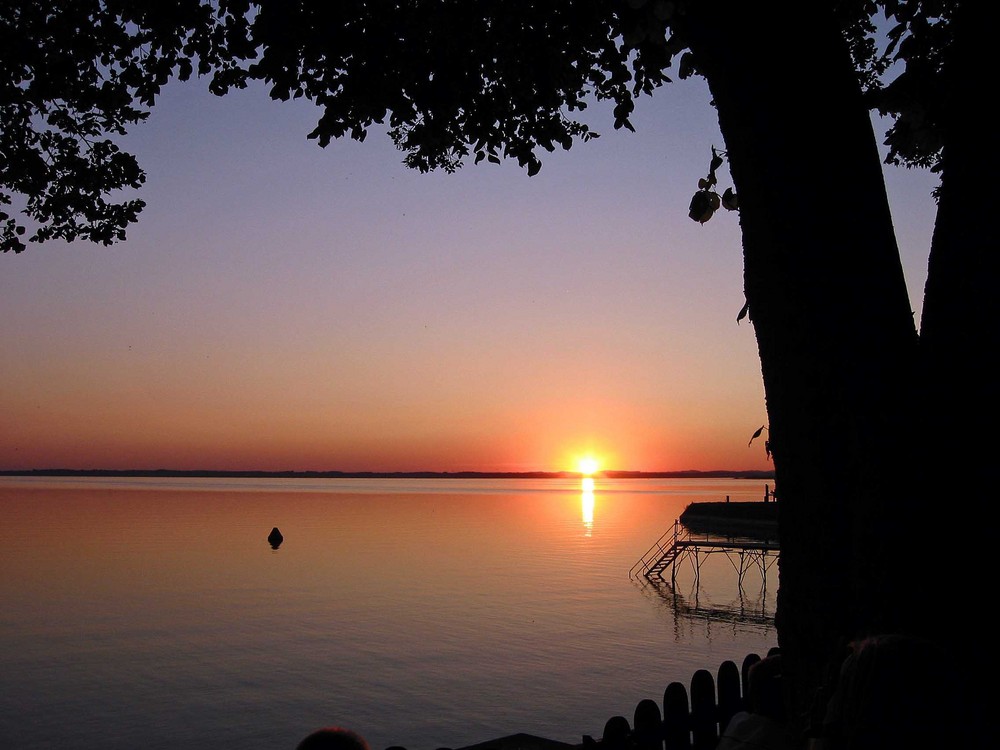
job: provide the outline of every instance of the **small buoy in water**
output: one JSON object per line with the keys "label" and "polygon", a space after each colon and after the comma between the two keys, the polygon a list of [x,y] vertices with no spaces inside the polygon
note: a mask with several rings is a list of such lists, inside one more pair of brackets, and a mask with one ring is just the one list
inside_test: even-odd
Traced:
{"label": "small buoy in water", "polygon": [[281,544],[283,540],[283,536],[277,527],[274,527],[268,536],[267,539],[273,549],[277,549]]}

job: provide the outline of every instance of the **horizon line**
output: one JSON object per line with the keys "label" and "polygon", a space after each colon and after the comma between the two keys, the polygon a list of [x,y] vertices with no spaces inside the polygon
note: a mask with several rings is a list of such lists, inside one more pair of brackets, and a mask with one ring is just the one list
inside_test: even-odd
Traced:
{"label": "horizon line", "polygon": [[302,470],[235,470],[201,469],[87,469],[48,468],[44,469],[0,469],[0,476],[146,476],[264,478],[268,477],[281,478],[580,478],[588,476],[616,479],[627,478],[688,478],[699,477],[722,478],[773,478],[774,471],[753,469],[743,470],[700,470],[694,469],[666,471],[602,470],[589,474],[577,471],[482,471],[470,470],[448,471],[425,470],[383,471]]}

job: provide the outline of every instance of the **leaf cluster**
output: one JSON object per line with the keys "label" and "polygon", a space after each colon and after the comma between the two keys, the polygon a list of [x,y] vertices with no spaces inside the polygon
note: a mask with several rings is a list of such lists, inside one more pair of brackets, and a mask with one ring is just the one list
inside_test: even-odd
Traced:
{"label": "leaf cluster", "polygon": [[212,13],[209,5],[196,0],[130,2],[125,0],[69,0],[55,4],[29,0],[8,0],[0,5],[0,250],[19,252],[25,249],[26,226],[11,214],[15,195],[23,196],[24,212],[37,226],[28,241],[80,238],[105,244],[124,238],[125,227],[134,220],[144,204],[139,200],[112,200],[111,196],[125,188],[137,188],[145,178],[135,158],[116,145],[115,138],[146,117],[162,86],[172,77],[189,78],[198,59],[200,73],[212,69]]}
{"label": "leaf cluster", "polygon": [[[893,121],[886,134],[885,144],[889,147],[886,163],[911,167],[925,167],[940,172],[942,155],[942,122],[948,103],[948,94],[944,72],[954,30],[953,18],[959,2],[955,0],[848,0],[837,6],[843,15],[845,31],[870,107]],[[884,40],[880,36],[875,20],[880,12],[883,18]]]}
{"label": "leaf cluster", "polygon": [[717,171],[724,163],[724,154],[719,152],[713,146],[709,170],[706,177],[699,179],[698,189],[692,198],[689,208],[689,218],[702,224],[710,220],[716,211],[721,207],[731,211],[739,210],[738,197],[731,187],[727,188],[721,196],[716,189],[718,181]]}
{"label": "leaf cluster", "polygon": [[[0,209],[12,205],[14,196],[23,196],[22,212],[37,227],[29,240],[81,238],[107,244],[119,239],[144,205],[139,200],[110,200],[119,190],[141,186],[145,176],[136,161],[114,141],[144,118],[169,79],[210,74],[210,90],[220,95],[255,81],[265,82],[274,99],[306,98],[318,104],[321,114],[310,136],[322,146],[344,135],[362,141],[374,125],[386,130],[412,168],[455,170],[468,159],[477,162],[513,158],[532,175],[541,168],[540,154],[599,136],[579,116],[593,99],[613,101],[614,127],[630,129],[635,97],[668,81],[664,71],[684,49],[679,37],[670,38],[667,26],[684,5],[673,0],[580,0],[558,4],[545,0],[205,0],[66,0],[52,5],[35,0],[9,0],[0,7]],[[6,211],[0,212],[0,241],[4,250],[23,251],[26,227]],[[689,59],[684,59],[681,77],[694,71]]]}
{"label": "leaf cluster", "polygon": [[[121,239],[144,205],[140,200],[117,200],[124,189],[140,187],[145,177],[134,157],[119,148],[119,137],[146,117],[163,87],[172,77],[210,76],[209,89],[218,95],[262,81],[276,100],[306,98],[319,106],[319,119],[309,136],[323,146],[342,136],[362,141],[373,127],[387,132],[411,168],[457,170],[463,163],[515,159],[531,176],[541,169],[541,154],[598,137],[582,113],[595,100],[612,104],[614,128],[631,130],[635,99],[669,82],[672,69],[681,80],[700,72],[684,37],[687,0],[336,0],[65,0],[52,4],[34,0],[8,0],[0,5],[0,249],[23,251],[27,226],[12,214],[14,204],[35,228],[28,241],[80,238],[106,244]],[[957,0],[835,0],[834,6],[872,106],[897,118],[889,134],[890,162],[936,167],[940,158],[940,69],[950,35],[949,20]],[[706,222],[720,205],[735,209],[735,194],[717,195],[713,166],[691,205],[692,219]],[[886,50],[878,49],[873,18],[880,9],[894,22]],[[887,72],[901,64],[905,71],[886,84]]]}
{"label": "leaf cluster", "polygon": [[542,167],[539,154],[599,136],[579,116],[592,100],[612,100],[615,128],[633,129],[630,119],[636,94],[649,93],[668,79],[661,72],[682,49],[668,43],[666,28],[677,4],[666,0],[578,0],[570,4],[544,0],[344,0],[340,2],[263,0],[252,5],[244,0],[221,0],[220,9],[233,32],[228,45],[260,53],[252,62],[217,76],[213,84],[220,93],[253,80],[265,81],[273,99],[307,98],[321,107],[321,116],[310,136],[323,146],[345,135],[362,141],[373,126],[384,126],[408,166],[424,171],[440,168],[452,172],[470,158],[475,163],[513,158],[532,176]]}

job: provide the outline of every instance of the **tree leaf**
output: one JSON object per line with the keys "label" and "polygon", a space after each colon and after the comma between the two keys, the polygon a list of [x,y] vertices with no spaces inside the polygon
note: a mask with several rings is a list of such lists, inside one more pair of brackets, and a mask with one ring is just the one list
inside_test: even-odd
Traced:
{"label": "tree leaf", "polygon": [[731,187],[725,190],[721,199],[723,207],[731,211],[738,210],[738,197]]}
{"label": "tree leaf", "polygon": [[737,317],[737,321],[738,325],[748,314],[749,308],[749,302],[747,301],[741,309]]}
{"label": "tree leaf", "polygon": [[713,205],[712,196],[714,194],[706,190],[699,190],[694,195],[689,206],[689,217],[693,220],[703,224],[711,218],[716,209]]}
{"label": "tree leaf", "polygon": [[748,443],[748,448],[754,440],[760,436],[765,428],[765,425],[763,425],[755,431],[750,439]]}
{"label": "tree leaf", "polygon": [[723,158],[719,156],[715,148],[712,146],[712,159],[710,165],[710,170],[713,174],[719,167],[721,167],[724,162]]}

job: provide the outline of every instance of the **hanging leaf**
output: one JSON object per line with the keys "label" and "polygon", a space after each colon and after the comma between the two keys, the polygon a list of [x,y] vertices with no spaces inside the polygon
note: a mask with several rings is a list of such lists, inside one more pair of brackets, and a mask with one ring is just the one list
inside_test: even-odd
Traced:
{"label": "hanging leaf", "polygon": [[765,447],[766,457],[771,460],[771,453],[770,444],[769,440],[765,440],[764,447]]}
{"label": "hanging leaf", "polygon": [[710,165],[710,172],[714,174],[717,169],[722,166],[723,162],[723,158],[718,154],[714,146],[712,148],[712,159]]}
{"label": "hanging leaf", "polygon": [[689,217],[693,220],[703,224],[709,220],[718,208],[720,199],[716,193],[706,190],[699,190],[693,195],[689,208]]}
{"label": "hanging leaf", "polygon": [[736,194],[731,188],[727,188],[724,192],[721,199],[722,205],[726,209],[731,211],[738,210],[738,199]]}
{"label": "hanging leaf", "polygon": [[745,302],[744,306],[741,309],[738,315],[737,320],[738,325],[748,314],[749,308],[749,302]]}
{"label": "hanging leaf", "polygon": [[752,436],[748,444],[748,448],[754,440],[760,436],[765,428],[765,426],[763,425],[755,431]]}

